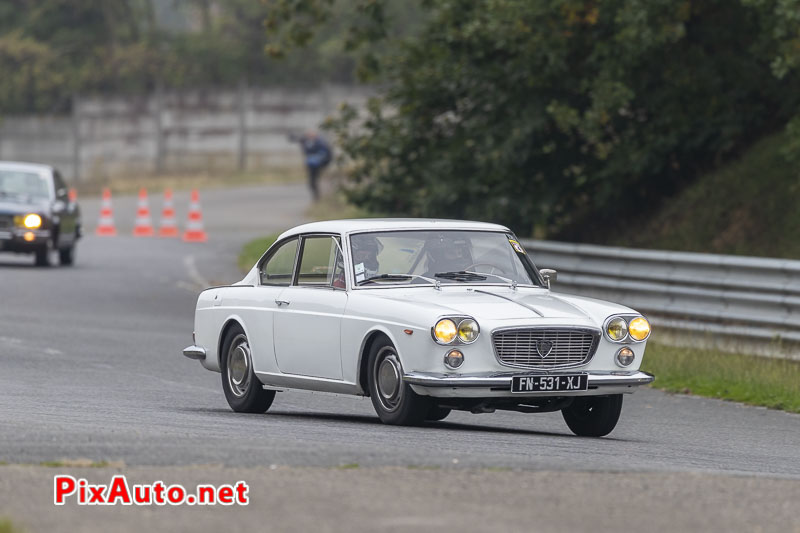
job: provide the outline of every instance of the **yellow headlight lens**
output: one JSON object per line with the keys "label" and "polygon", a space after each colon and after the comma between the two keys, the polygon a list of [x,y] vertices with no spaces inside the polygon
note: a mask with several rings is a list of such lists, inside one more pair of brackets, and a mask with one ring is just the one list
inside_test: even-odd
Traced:
{"label": "yellow headlight lens", "polygon": [[633,340],[640,341],[647,339],[651,331],[651,327],[648,321],[643,317],[638,317],[631,320],[628,326],[629,334]]}
{"label": "yellow headlight lens", "polygon": [[36,214],[30,214],[24,217],[23,224],[26,228],[35,229],[40,227],[42,223],[42,220],[40,216]]}
{"label": "yellow headlight lens", "polygon": [[454,340],[458,333],[457,327],[453,320],[449,319],[442,319],[435,324],[434,331],[434,335],[437,341],[443,344],[449,344]]}
{"label": "yellow headlight lens", "polygon": [[458,336],[461,341],[465,343],[470,343],[476,340],[480,332],[479,327],[476,321],[472,319],[466,319],[461,321],[458,327]]}
{"label": "yellow headlight lens", "polygon": [[623,340],[626,336],[628,331],[628,327],[624,319],[620,317],[616,317],[609,321],[607,325],[607,334],[611,339],[615,341],[619,341]]}

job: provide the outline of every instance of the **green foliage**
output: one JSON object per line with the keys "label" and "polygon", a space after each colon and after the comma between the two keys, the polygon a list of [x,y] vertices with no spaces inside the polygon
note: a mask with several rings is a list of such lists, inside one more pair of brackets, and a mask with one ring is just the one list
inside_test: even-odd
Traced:
{"label": "green foliage", "polygon": [[712,350],[703,350],[664,346],[650,342],[647,347],[643,362],[643,369],[654,374],[657,378],[653,386],[672,392],[680,392],[735,401],[793,412],[800,412],[800,362],[781,359],[772,359],[750,355],[725,353]]}
{"label": "green foliage", "polygon": [[4,518],[0,518],[0,533],[20,533],[21,530],[15,527],[13,523],[9,520]]}
{"label": "green foliage", "polygon": [[710,0],[706,2],[550,0],[541,2],[522,0],[452,0],[427,3],[428,21],[417,38],[392,41],[396,53],[380,57],[380,69],[388,84],[383,97],[374,100],[364,117],[347,108],[329,125],[338,133],[346,155],[352,160],[349,198],[358,206],[381,212],[417,216],[441,216],[499,221],[512,226],[521,234],[575,237],[588,227],[613,228],[622,220],[651,208],[690,182],[698,173],[734,156],[764,133],[783,125],[798,112],[800,97],[797,71],[800,0]]}
{"label": "green foliage", "polygon": [[786,154],[800,137],[786,133],[768,135],[750,147],[742,156],[723,165],[718,169],[704,174],[677,194],[665,200],[659,209],[643,214],[638,221],[616,232],[589,234],[595,242],[617,245],[661,249],[774,257],[800,258],[800,211],[797,206],[800,195],[800,170],[795,162],[787,161]]}
{"label": "green foliage", "polygon": [[238,266],[242,272],[246,272],[250,270],[261,257],[264,253],[277,239],[279,234],[275,233],[265,237],[261,237],[248,242],[243,247],[238,258]]}

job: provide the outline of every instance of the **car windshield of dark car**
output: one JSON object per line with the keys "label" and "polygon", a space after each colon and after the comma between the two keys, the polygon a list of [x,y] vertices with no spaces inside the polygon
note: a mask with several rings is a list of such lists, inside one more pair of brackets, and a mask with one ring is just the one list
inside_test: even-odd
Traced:
{"label": "car windshield of dark car", "polygon": [[360,286],[423,284],[498,284],[541,285],[535,269],[521,245],[513,235],[501,232],[479,231],[442,231],[415,230],[361,233],[349,236],[355,283]]}
{"label": "car windshield of dark car", "polygon": [[0,200],[7,201],[20,201],[27,202],[49,198],[49,191],[48,184],[45,178],[38,173],[6,170],[0,170]]}

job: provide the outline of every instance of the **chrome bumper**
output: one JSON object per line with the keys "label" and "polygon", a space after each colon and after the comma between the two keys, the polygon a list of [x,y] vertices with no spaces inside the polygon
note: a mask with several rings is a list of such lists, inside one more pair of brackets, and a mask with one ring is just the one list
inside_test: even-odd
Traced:
{"label": "chrome bumper", "polygon": [[[445,389],[483,389],[510,394],[512,378],[516,376],[529,376],[537,374],[549,375],[570,374],[569,372],[562,372],[538,373],[534,371],[526,372],[479,374],[446,374],[411,372],[404,375],[402,379],[413,386],[425,388],[433,395],[439,395],[435,391]],[[632,392],[633,388],[651,383],[655,380],[654,376],[643,371],[623,372],[625,371],[600,373],[596,372],[582,372],[578,371],[571,374],[584,373],[588,374],[588,391],[576,391],[577,394],[597,394],[601,391],[626,392]],[[553,392],[537,392],[524,394],[547,395],[553,395]],[[572,395],[568,392],[560,392],[556,395]]]}
{"label": "chrome bumper", "polygon": [[199,346],[193,345],[186,347],[183,351],[183,355],[191,359],[200,360],[204,360],[206,356],[206,352],[204,348]]}

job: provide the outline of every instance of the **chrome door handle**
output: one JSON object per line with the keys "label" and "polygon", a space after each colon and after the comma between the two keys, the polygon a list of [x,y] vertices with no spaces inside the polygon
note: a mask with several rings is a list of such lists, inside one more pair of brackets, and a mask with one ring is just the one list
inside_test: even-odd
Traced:
{"label": "chrome door handle", "polygon": [[290,305],[290,302],[285,300],[277,300],[276,298],[275,302],[279,307],[282,305],[286,305],[286,306]]}

